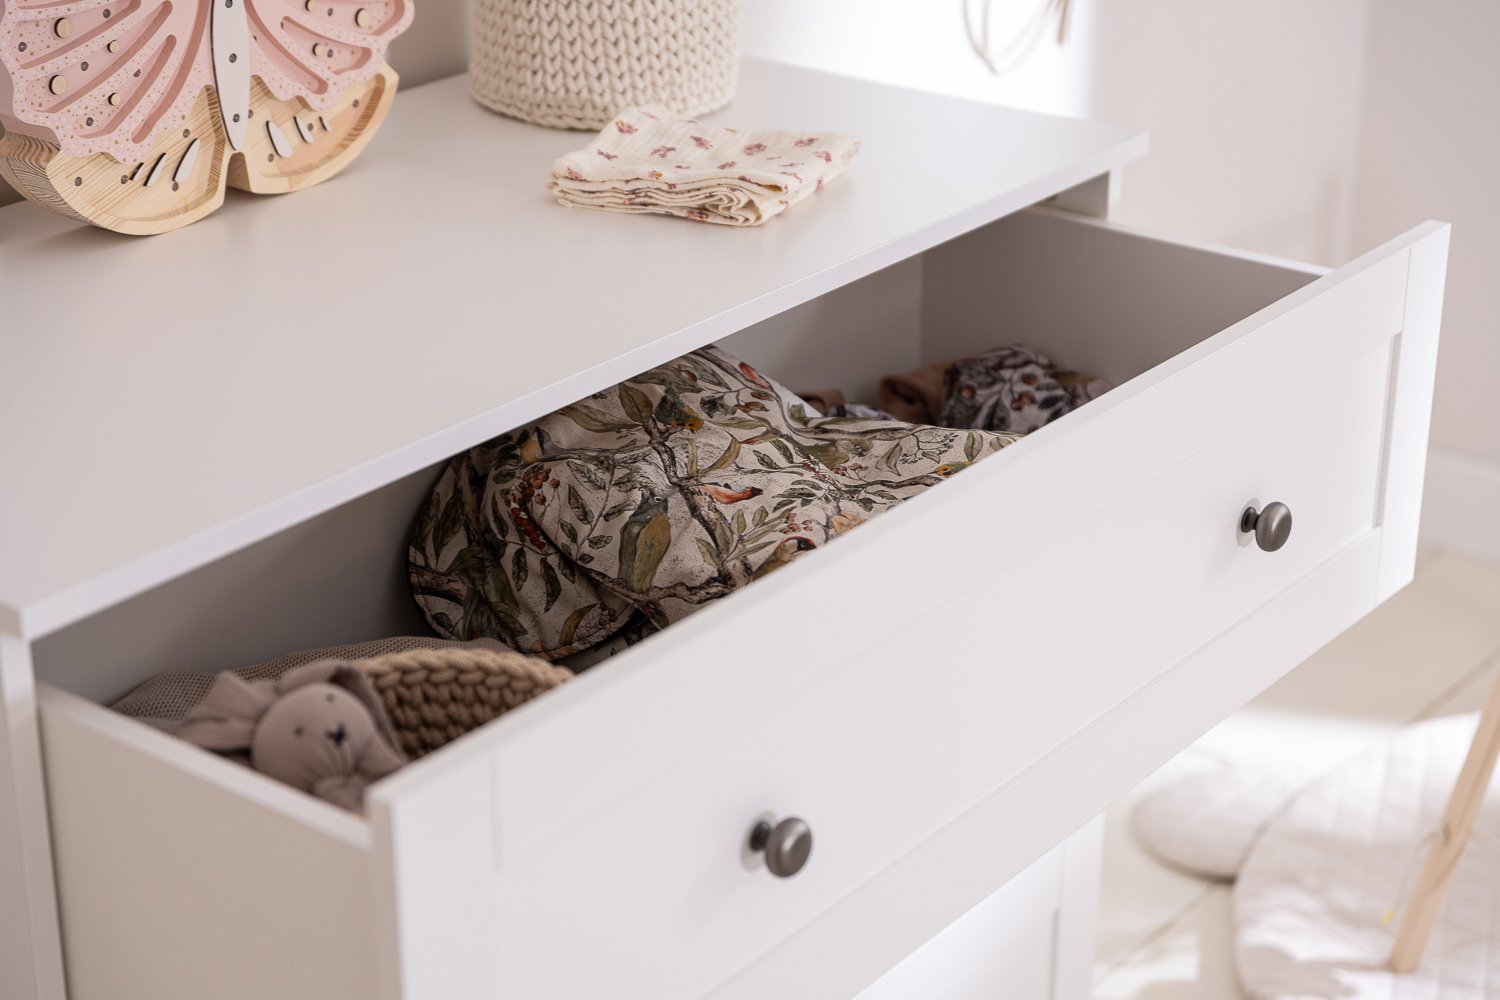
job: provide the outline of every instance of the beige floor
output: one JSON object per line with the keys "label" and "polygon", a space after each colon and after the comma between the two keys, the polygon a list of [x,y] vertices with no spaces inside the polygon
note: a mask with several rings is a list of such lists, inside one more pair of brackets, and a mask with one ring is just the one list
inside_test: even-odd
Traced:
{"label": "beige floor", "polygon": [[1145,855],[1130,832],[1129,814],[1140,798],[1178,776],[1239,761],[1272,760],[1336,762],[1407,722],[1479,708],[1500,660],[1500,565],[1437,549],[1423,554],[1414,583],[1136,788],[1108,811],[1095,1000],[1231,1000],[1241,996],[1233,974],[1229,888],[1177,874]]}

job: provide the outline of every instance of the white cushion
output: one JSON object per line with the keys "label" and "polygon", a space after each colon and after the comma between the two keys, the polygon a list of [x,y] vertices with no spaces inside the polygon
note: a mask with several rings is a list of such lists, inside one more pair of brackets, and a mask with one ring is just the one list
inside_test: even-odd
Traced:
{"label": "white cushion", "polygon": [[1414,973],[1396,976],[1385,968],[1398,920],[1381,920],[1414,878],[1425,838],[1435,830],[1473,736],[1477,714],[1435,720],[1402,729],[1385,743],[1311,783],[1274,817],[1252,846],[1235,885],[1236,957],[1243,985],[1250,997],[1283,1000],[1469,1000],[1500,995],[1500,852],[1500,791],[1492,787],[1481,811],[1474,840],[1462,857],[1421,967]]}

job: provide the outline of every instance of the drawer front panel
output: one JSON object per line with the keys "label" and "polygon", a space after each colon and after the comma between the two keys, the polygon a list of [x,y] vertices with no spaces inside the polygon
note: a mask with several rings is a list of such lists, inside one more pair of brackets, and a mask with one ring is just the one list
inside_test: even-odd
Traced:
{"label": "drawer front panel", "polygon": [[[502,963],[509,995],[560,998],[604,993],[621,982],[650,983],[658,996],[697,997],[949,822],[1113,706],[1372,527],[1390,359],[1388,348],[1377,348],[1005,568],[934,613],[895,631],[872,619],[841,653],[837,642],[815,651],[842,663],[780,708],[672,773],[534,850],[506,881],[515,914],[510,927],[569,928],[562,941],[539,933],[505,945],[526,960]],[[816,849],[804,872],[783,882],[741,848],[754,820],[792,814],[808,820]],[[1287,502],[1296,520],[1290,542],[1278,552],[1264,553],[1237,530],[1246,502]],[[568,963],[568,954],[587,954],[590,961]]]}
{"label": "drawer front panel", "polygon": [[[1386,350],[1401,328],[1406,260],[1398,253],[1351,274],[1337,273],[1158,367],[808,557],[682,622],[515,716],[480,743],[494,746],[497,783],[506,804],[498,832],[500,853],[512,857],[550,839],[768,712],[848,659],[877,656],[890,637],[944,608],[1012,564],[1117,503],[1256,418],[1316,385],[1371,350]],[[1368,429],[1378,436],[1386,420],[1379,414]],[[1377,497],[1372,490],[1364,509],[1372,519]],[[560,786],[571,790],[564,802],[555,793]]]}
{"label": "drawer front panel", "polygon": [[[371,790],[379,900],[387,913],[390,996],[503,997],[699,997],[753,962],[762,980],[776,946],[862,888],[979,802],[1008,787],[1123,703],[1146,696],[1156,679],[1338,555],[1384,537],[1388,446],[1416,408],[1390,404],[1413,352],[1404,345],[1412,248],[1440,248],[1447,233],[1429,225],[1309,285],[853,533],[399,774]],[[809,867],[791,880],[775,880],[744,844],[758,818],[804,817],[817,841]],[[1296,519],[1290,543],[1275,554],[1256,549],[1236,530],[1242,509],[1283,501]],[[1338,609],[1370,606],[1376,579],[1332,607],[1329,632],[1353,620]],[[488,838],[439,834],[480,824]],[[880,914],[893,929],[901,913]]]}

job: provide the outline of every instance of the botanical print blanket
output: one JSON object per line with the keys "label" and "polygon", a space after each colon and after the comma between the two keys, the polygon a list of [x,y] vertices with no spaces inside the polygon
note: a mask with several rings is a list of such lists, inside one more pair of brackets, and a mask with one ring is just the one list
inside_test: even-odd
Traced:
{"label": "botanical print blanket", "polygon": [[410,544],[410,579],[416,600],[438,634],[454,639],[492,637],[521,652],[556,660],[603,646],[611,651],[660,628],[790,562],[1021,437],[1014,433],[956,430],[894,421],[819,417],[791,392],[745,363],[712,346],[681,357],[452,458],[417,518]]}

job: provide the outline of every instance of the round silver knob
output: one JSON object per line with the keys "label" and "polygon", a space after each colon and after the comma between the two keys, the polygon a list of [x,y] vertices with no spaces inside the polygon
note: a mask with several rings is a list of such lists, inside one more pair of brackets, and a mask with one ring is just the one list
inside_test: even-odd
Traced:
{"label": "round silver knob", "polygon": [[1263,550],[1269,552],[1277,551],[1288,541],[1292,528],[1292,515],[1288,506],[1279,502],[1271,502],[1259,511],[1253,507],[1249,507],[1243,512],[1240,523],[1241,533],[1254,533],[1256,544]]}
{"label": "round silver knob", "polygon": [[767,868],[774,875],[780,878],[788,878],[800,872],[808,860],[813,846],[813,836],[810,828],[806,822],[796,817],[788,817],[774,825],[765,821],[758,822],[750,834],[749,847],[754,852],[764,852]]}

